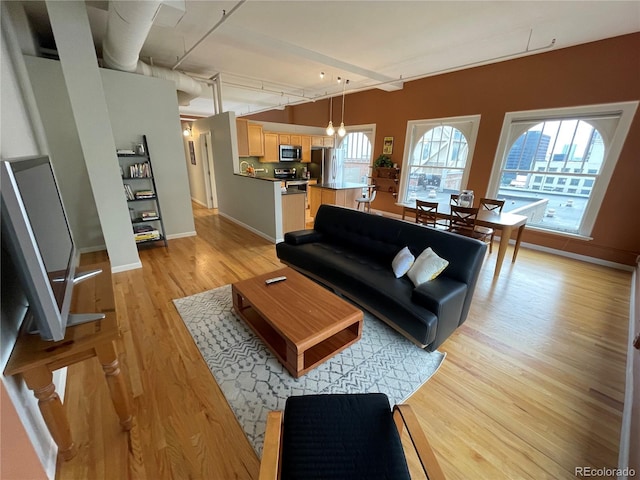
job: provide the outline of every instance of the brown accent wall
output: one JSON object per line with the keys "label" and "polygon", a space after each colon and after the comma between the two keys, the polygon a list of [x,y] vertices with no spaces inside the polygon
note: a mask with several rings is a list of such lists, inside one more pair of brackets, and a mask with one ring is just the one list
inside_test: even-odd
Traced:
{"label": "brown accent wall", "polygon": [[[394,136],[393,161],[402,164],[407,121],[412,120],[479,114],[481,119],[468,186],[479,195],[486,193],[504,116],[508,112],[640,100],[640,32],[503,62],[430,77],[405,83],[403,90],[392,92],[377,90],[348,94],[345,101],[345,121],[347,125],[376,123],[375,156],[382,151],[383,137]],[[622,151],[592,233],[593,241],[572,239],[557,235],[526,231],[523,241],[561,250],[634,266],[640,251],[640,220],[638,194],[640,190],[640,114],[637,113]],[[255,115],[249,118],[258,120],[324,127],[328,122],[329,104],[324,100]],[[398,212],[392,200],[381,195],[376,208]],[[339,125],[341,99],[335,97],[333,121]]]}

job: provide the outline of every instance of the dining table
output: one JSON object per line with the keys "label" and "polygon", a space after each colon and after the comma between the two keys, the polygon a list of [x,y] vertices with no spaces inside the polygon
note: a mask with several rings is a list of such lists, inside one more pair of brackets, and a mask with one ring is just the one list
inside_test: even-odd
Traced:
{"label": "dining table", "polygon": [[[507,250],[510,239],[514,231],[517,231],[512,261],[513,264],[516,260],[519,249],[523,232],[525,228],[527,220],[527,216],[505,212],[497,212],[484,209],[479,209],[476,219],[476,225],[484,226],[500,231],[500,240],[494,273],[494,277],[499,276],[504,258]],[[450,214],[450,205],[439,205],[437,215],[440,218],[449,218]],[[415,216],[415,203],[411,204],[402,204],[403,210],[402,219],[406,221],[406,215],[411,213]]]}

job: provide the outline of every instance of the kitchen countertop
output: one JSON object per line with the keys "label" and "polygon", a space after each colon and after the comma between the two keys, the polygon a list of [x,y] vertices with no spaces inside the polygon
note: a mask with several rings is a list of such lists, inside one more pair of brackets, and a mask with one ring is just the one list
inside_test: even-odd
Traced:
{"label": "kitchen countertop", "polygon": [[353,189],[357,189],[366,188],[368,185],[360,183],[345,182],[341,182],[337,183],[326,183],[314,185],[309,185],[309,187],[323,188],[335,190]]}
{"label": "kitchen countertop", "polygon": [[306,192],[307,191],[296,188],[289,188],[285,190],[282,190],[282,195],[302,194],[305,194]]}
{"label": "kitchen countertop", "polygon": [[259,176],[250,175],[242,173],[234,173],[234,175],[261,180],[269,181],[274,182],[278,182],[282,180],[274,178],[273,177]]}

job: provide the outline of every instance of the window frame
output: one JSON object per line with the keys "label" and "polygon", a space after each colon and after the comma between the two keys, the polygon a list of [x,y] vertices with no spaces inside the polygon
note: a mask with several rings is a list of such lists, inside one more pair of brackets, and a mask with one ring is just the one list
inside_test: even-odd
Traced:
{"label": "window frame", "polygon": [[[418,141],[431,129],[440,126],[450,126],[462,132],[465,137],[468,147],[468,153],[461,181],[460,190],[466,189],[470,172],[475,149],[481,117],[480,114],[461,116],[437,118],[431,119],[411,120],[407,122],[404,148],[400,174],[400,180],[396,205],[408,205],[405,201],[409,184],[410,163],[410,157]],[[413,132],[415,127],[422,127],[424,132],[412,142]]]}
{"label": "window frame", "polygon": [[621,151],[624,145],[639,103],[638,101],[631,101],[573,107],[567,107],[511,112],[505,114],[487,191],[487,196],[494,197],[499,193],[500,181],[511,145],[507,145],[514,124],[526,122],[558,120],[593,116],[620,115],[616,128],[611,132],[599,131],[605,143],[605,153],[601,170],[590,196],[580,225],[577,233],[564,232],[528,225],[527,228],[555,235],[574,237],[590,240],[593,229]]}
{"label": "window frame", "polygon": [[334,136],[334,149],[337,150],[342,148],[345,138],[351,133],[362,133],[369,140],[371,147],[370,157],[368,167],[367,183],[371,182],[368,180],[371,176],[371,170],[374,158],[376,128],[376,124],[363,124],[359,125],[345,126],[346,133],[344,137],[340,137],[337,133]]}

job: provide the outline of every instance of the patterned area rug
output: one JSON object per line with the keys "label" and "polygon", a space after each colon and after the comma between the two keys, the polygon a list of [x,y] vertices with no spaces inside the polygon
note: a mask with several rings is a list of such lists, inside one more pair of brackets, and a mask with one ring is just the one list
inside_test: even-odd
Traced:
{"label": "patterned area rug", "polygon": [[403,402],[435,373],[446,356],[438,351],[431,353],[421,349],[397,333],[390,327],[366,312],[361,340],[298,379],[293,378],[255,334],[232,311],[231,285],[226,286],[173,301],[200,351],[256,452],[260,457],[264,438],[267,413],[272,410],[283,410],[288,396],[324,393],[350,393],[381,392],[388,395],[391,405]]}

